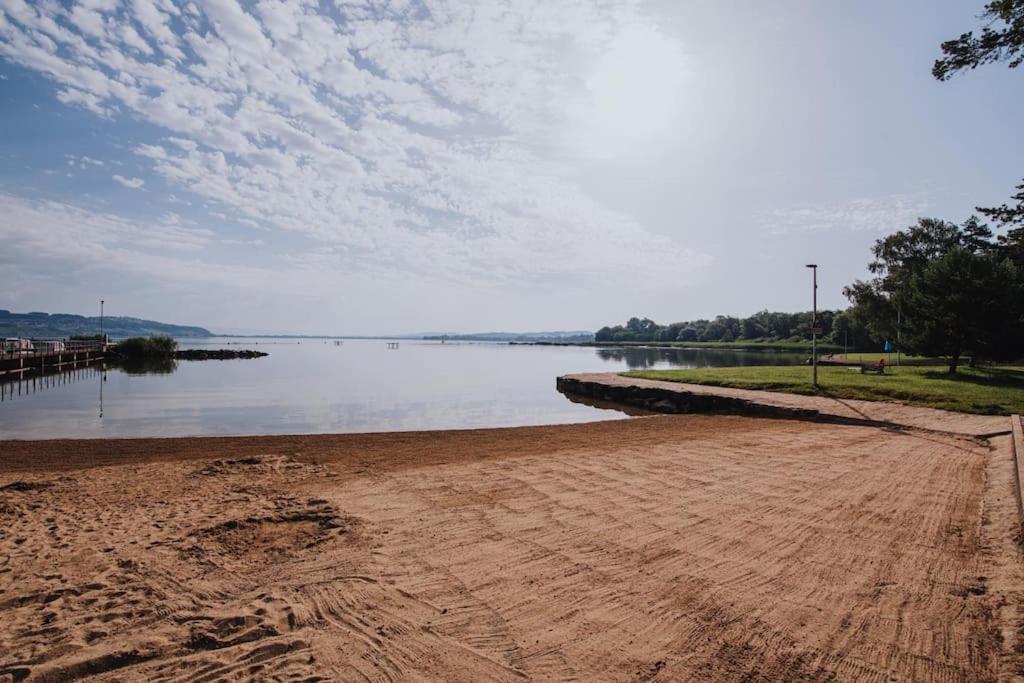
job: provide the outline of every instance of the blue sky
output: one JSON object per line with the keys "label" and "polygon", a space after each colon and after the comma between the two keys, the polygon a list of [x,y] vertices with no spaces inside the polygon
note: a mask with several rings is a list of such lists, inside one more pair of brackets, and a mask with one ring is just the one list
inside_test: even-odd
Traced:
{"label": "blue sky", "polygon": [[863,275],[872,241],[925,215],[963,221],[976,206],[1003,202],[1024,174],[1024,141],[1019,133],[1024,73],[995,64],[939,84],[929,76],[940,42],[977,26],[982,2],[575,2],[516,0],[500,3],[339,0],[335,2],[136,1],[34,2],[0,0],[0,234],[0,308],[91,313],[103,297],[112,313],[207,325],[213,329],[366,334],[420,330],[593,329],[638,313],[664,322],[706,316],[808,308],[807,261],[820,263],[822,305],[842,307],[841,286]]}

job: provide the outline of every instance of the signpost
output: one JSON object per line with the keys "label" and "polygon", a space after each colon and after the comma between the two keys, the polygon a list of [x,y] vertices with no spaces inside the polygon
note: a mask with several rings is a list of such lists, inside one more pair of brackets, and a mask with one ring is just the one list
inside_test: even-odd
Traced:
{"label": "signpost", "polygon": [[817,321],[816,308],[817,280],[817,264],[807,264],[806,267],[812,269],[813,277],[813,292],[812,296],[813,300],[812,325],[812,385],[816,390],[818,387],[818,372],[817,367],[818,361],[816,349],[816,343],[817,335],[821,333],[822,327]]}

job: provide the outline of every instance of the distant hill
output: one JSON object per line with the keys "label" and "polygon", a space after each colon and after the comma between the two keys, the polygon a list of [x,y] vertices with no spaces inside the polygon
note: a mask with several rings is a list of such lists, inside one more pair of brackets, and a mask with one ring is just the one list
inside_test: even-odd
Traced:
{"label": "distant hill", "polygon": [[[0,309],[0,337],[65,337],[75,335],[99,334],[100,328],[100,318],[68,314],[49,314],[44,312],[12,313],[7,310]],[[210,331],[202,327],[177,325],[127,317],[105,316],[103,320],[104,331],[112,337],[167,335],[178,337],[206,337],[213,336]]]}
{"label": "distant hill", "polygon": [[433,333],[422,334],[422,338],[432,340],[445,339],[455,341],[535,342],[541,341],[546,342],[594,342],[594,333],[587,331],[546,331],[544,332],[496,332],[457,334]]}

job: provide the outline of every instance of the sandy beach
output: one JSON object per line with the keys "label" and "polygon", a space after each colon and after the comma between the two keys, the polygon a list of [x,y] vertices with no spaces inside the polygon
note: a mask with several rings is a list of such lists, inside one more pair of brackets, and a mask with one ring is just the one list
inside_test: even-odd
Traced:
{"label": "sandy beach", "polygon": [[1019,643],[1022,580],[1010,439],[724,416],[661,416],[581,425],[466,431],[354,435],[0,443],[0,681],[111,680],[571,680],[892,680],[959,681],[1011,680],[1023,670]]}

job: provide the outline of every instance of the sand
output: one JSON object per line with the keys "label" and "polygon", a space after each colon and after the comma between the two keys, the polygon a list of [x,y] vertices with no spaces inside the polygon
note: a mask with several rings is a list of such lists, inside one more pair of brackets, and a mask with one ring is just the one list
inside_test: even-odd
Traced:
{"label": "sand", "polygon": [[1024,669],[1020,645],[1022,581],[1010,437],[987,440],[934,433],[722,416],[661,416],[587,425],[408,434],[99,441],[0,442],[0,680],[236,680],[249,678],[291,680],[892,680],[953,681],[1011,680]]}

